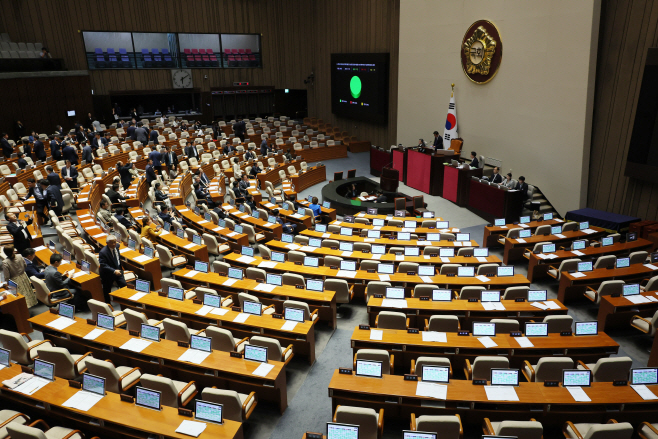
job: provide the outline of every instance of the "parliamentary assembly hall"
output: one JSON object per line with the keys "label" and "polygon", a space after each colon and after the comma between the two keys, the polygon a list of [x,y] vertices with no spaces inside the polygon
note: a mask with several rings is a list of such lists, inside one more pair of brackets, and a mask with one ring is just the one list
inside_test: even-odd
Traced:
{"label": "parliamentary assembly hall", "polygon": [[0,439],[658,439],[658,0],[0,0]]}

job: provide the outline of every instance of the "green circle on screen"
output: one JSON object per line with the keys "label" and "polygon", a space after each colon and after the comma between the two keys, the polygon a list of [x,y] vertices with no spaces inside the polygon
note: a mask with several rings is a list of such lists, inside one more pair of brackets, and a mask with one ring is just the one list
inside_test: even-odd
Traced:
{"label": "green circle on screen", "polygon": [[360,78],[357,76],[353,76],[350,81],[350,91],[353,98],[359,98],[361,94],[362,88],[362,84]]}

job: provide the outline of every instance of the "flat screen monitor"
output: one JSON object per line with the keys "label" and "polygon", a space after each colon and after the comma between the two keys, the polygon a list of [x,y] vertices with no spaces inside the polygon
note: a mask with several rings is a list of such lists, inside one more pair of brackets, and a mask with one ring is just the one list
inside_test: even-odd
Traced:
{"label": "flat screen monitor", "polygon": [[658,252],[652,252],[650,256],[650,260],[652,264],[654,263],[658,263]]}
{"label": "flat screen monitor", "polygon": [[405,295],[405,291],[404,288],[387,287],[386,290],[386,298],[389,299],[404,299]]}
{"label": "flat screen monitor", "polygon": [[491,371],[491,386],[519,386],[519,369],[497,369],[493,368]]}
{"label": "flat screen monitor", "polygon": [[40,359],[34,359],[34,375],[47,380],[53,381],[55,377],[55,364],[50,362],[45,361]]}
{"label": "flat screen monitor", "polygon": [[141,324],[140,337],[151,341],[160,342],[160,329],[156,326],[145,324]]}
{"label": "flat screen monitor", "polygon": [[422,214],[422,218],[434,218],[435,214],[433,211],[424,211]]}
{"label": "flat screen monitor", "polygon": [[434,382],[443,383],[449,383],[449,373],[450,369],[448,366],[422,365],[422,381]]}
{"label": "flat screen monitor", "polygon": [[418,257],[420,254],[420,249],[417,247],[413,247],[409,246],[411,247],[405,247],[404,250],[404,255],[407,256],[414,257]]}
{"label": "flat screen monitor", "polygon": [[385,245],[383,245],[373,244],[371,247],[371,251],[373,255],[376,254],[382,254],[382,255],[386,253]]}
{"label": "flat screen monitor", "polygon": [[521,218],[520,216],[519,223],[521,224],[525,224],[530,222],[530,216],[522,216]]}
{"label": "flat screen monitor", "polygon": [[327,230],[327,225],[325,224],[316,224],[315,226],[315,230],[316,232],[325,233]]}
{"label": "flat screen monitor", "polygon": [[221,227],[226,227],[226,222],[225,220],[220,218],[218,221],[218,225]]}
{"label": "flat screen monitor", "polygon": [[137,246],[136,241],[129,239],[128,242],[128,246],[131,250],[135,251]]}
{"label": "flat screen monitor", "polygon": [[394,210],[394,216],[397,217],[406,217],[406,210]]}
{"label": "flat screen monitor", "polygon": [[411,236],[412,235],[408,232],[398,232],[397,235],[397,239],[400,240],[410,240]]}
{"label": "flat screen monitor", "polygon": [[416,221],[414,220],[404,220],[403,225],[406,228],[416,228]]}
{"label": "flat screen monitor", "polygon": [[631,384],[636,385],[653,385],[658,384],[658,368],[632,368],[631,371]]}
{"label": "flat screen monitor", "polygon": [[471,277],[475,276],[475,272],[474,267],[465,267],[461,266],[463,267],[458,267],[457,277]]}
{"label": "flat screen monitor", "polygon": [[544,214],[543,215],[543,219],[546,220],[552,220],[553,218],[553,213],[546,213]]}
{"label": "flat screen monitor", "polygon": [[87,373],[84,373],[82,377],[82,389],[85,391],[94,393],[100,395],[105,395],[105,378]]}
{"label": "flat screen monitor", "polygon": [[436,221],[436,228],[439,229],[448,229],[449,227],[449,223],[448,221],[444,221],[438,220],[440,221]]}
{"label": "flat screen monitor", "polygon": [[489,256],[489,252],[488,248],[474,248],[473,252],[473,256],[476,257],[487,257]]}
{"label": "flat screen monitor", "polygon": [[359,439],[359,426],[355,425],[335,423],[327,423],[327,434],[326,439]]}
{"label": "flat screen monitor", "polygon": [[202,240],[200,235],[195,234],[193,235],[192,236],[192,242],[197,245],[202,245]]}
{"label": "flat screen monitor", "polygon": [[367,214],[372,215],[377,215],[378,209],[376,208],[367,208]]}
{"label": "flat screen monitor", "polygon": [[66,250],[62,250],[62,253],[64,262],[69,263],[71,262],[71,253]]}
{"label": "flat screen monitor", "polygon": [[383,227],[385,224],[385,220],[383,219],[373,219],[372,221],[372,225],[376,227]]}
{"label": "flat screen monitor", "polygon": [[322,292],[323,292],[324,288],[323,289],[324,281],[322,280],[308,279],[306,282],[306,289],[311,291]]}
{"label": "flat screen monitor", "polygon": [[136,290],[140,292],[149,293],[150,291],[150,283],[149,281],[137,279],[135,284]]}
{"label": "flat screen monitor", "polygon": [[525,322],[525,335],[528,337],[532,336],[533,337],[541,336],[548,337],[548,323],[543,323]]}
{"label": "flat screen monitor", "polygon": [[180,229],[177,229],[176,234],[178,238],[184,238],[185,234],[184,230],[182,228],[178,228]]}
{"label": "flat screen monitor", "polygon": [[353,250],[353,243],[349,242],[340,242],[339,245],[339,250],[343,251],[352,252]]}
{"label": "flat screen monitor", "polygon": [[628,296],[639,295],[640,293],[640,285],[638,284],[624,284],[623,287],[623,296]]}
{"label": "flat screen monitor", "polygon": [[338,233],[342,236],[352,236],[352,229],[348,227],[341,227],[340,229],[340,233]]}
{"label": "flat screen monitor", "polygon": [[252,247],[246,246],[242,246],[241,250],[241,254],[247,256],[253,257],[254,255],[254,250]]}
{"label": "flat screen monitor", "polygon": [[10,358],[11,354],[9,350],[2,348],[0,348],[0,364],[6,367],[10,366]]}
{"label": "flat screen monitor", "polygon": [[484,302],[500,302],[501,298],[501,292],[498,290],[485,290],[481,291],[481,301]]}
{"label": "flat screen monitor", "polygon": [[356,375],[359,376],[382,378],[382,361],[366,360],[356,360]]}
{"label": "flat screen monitor", "polygon": [[555,226],[552,226],[551,229],[551,234],[553,235],[557,235],[562,233],[562,227],[559,225]]}
{"label": "flat screen monitor", "polygon": [[[146,246],[145,248],[144,246],[144,255],[148,257],[149,258],[153,258],[154,256],[154,249],[151,247]],[[87,261],[82,261],[83,266],[84,264]],[[87,263],[87,268],[89,267],[89,263]],[[166,223],[164,224],[168,224],[170,223]]]}
{"label": "flat screen monitor", "polygon": [[503,217],[502,219],[495,219],[494,221],[494,225],[497,226],[502,226],[506,225],[506,221]]}
{"label": "flat screen monitor", "polygon": [[528,301],[531,302],[535,302],[546,301],[547,299],[547,290],[529,290],[528,293]]}
{"label": "flat screen monitor", "polygon": [[294,239],[293,235],[283,233],[282,236],[282,242],[287,243],[293,243],[293,239]]}
{"label": "flat screen monitor", "polygon": [[303,323],[304,322],[304,318],[305,310],[303,309],[297,308],[287,307],[285,308],[284,309],[284,319]]}
{"label": "flat screen monitor", "polygon": [[454,257],[455,255],[455,249],[453,248],[440,248],[439,251],[439,256],[442,257]]}
{"label": "flat screen monitor", "polygon": [[456,236],[456,241],[470,241],[470,234],[468,233],[457,233]]}
{"label": "flat screen monitor", "polygon": [[247,300],[243,300],[243,312],[248,314],[260,316],[262,313],[262,305],[260,302],[256,302]]}
{"label": "flat screen monitor", "polygon": [[205,221],[212,222],[212,215],[211,217],[210,213],[206,212],[205,214],[204,212],[204,217]]}
{"label": "flat screen monitor", "polygon": [[177,300],[182,301],[185,299],[185,292],[182,288],[174,287],[169,287],[167,292],[167,296],[168,298]]}
{"label": "flat screen monitor", "polygon": [[246,209],[246,208],[244,204],[241,204],[238,209],[239,209],[240,212],[245,213]]}
{"label": "flat screen monitor", "polygon": [[196,400],[195,405],[195,419],[205,422],[209,422],[219,424],[223,424],[223,405],[221,404],[214,403],[201,400]]}
{"label": "flat screen monitor", "polygon": [[306,212],[304,207],[299,207],[297,211],[297,214],[303,216],[304,216]]}
{"label": "flat screen monitor", "polygon": [[266,273],[266,283],[272,285],[278,286],[282,286],[282,276],[277,274],[270,273]]}
{"label": "flat screen monitor", "polygon": [[331,207],[331,203],[328,201],[323,201],[322,206],[323,208],[330,209]]}
{"label": "flat screen monitor", "polygon": [[112,331],[114,330],[115,324],[114,325],[115,320],[114,316],[112,316],[102,313],[98,313],[97,316],[97,326],[100,328]]}
{"label": "flat screen monitor", "polygon": [[418,268],[418,275],[421,276],[434,276],[435,274],[435,267],[431,265],[419,265]]}
{"label": "flat screen monitor", "polygon": [[[368,238],[372,238],[379,239],[381,236],[381,234],[379,230],[368,230],[367,232],[367,236]],[[351,228],[349,234],[351,235]],[[342,232],[342,229],[341,230]]]}
{"label": "flat screen monitor", "polygon": [[[84,261],[81,261],[81,270],[85,272],[86,273],[90,273],[90,263],[86,261],[82,260]],[[144,249],[146,250],[147,249],[148,247]],[[146,253],[146,251],[145,250],[145,255]]]}
{"label": "flat screen monitor", "polygon": [[172,231],[171,230],[171,223],[167,222],[164,222],[164,230],[168,232]]}
{"label": "flat screen monitor", "polygon": [[500,277],[509,277],[514,276],[514,266],[498,266],[497,269],[497,276]]}
{"label": "flat screen monitor", "polygon": [[[275,216],[271,215],[269,215],[267,219],[267,222],[272,224],[276,224],[277,222],[277,220]],[[316,226],[316,231],[317,229],[317,224]],[[326,232],[326,227],[325,230]]]}
{"label": "flat screen monitor", "polygon": [[347,260],[349,261],[347,261],[343,260],[341,261],[340,262],[340,270],[349,271],[356,271],[356,261]]}
{"label": "flat screen monitor", "polygon": [[73,305],[68,304],[64,303],[60,303],[58,309],[58,314],[63,317],[68,317],[66,318],[72,319],[74,318],[75,310],[75,306]]}
{"label": "flat screen monitor", "polygon": [[614,238],[610,237],[605,237],[601,239],[601,247],[610,246],[614,244]]}
{"label": "flat screen monitor", "polygon": [[489,322],[473,322],[472,332],[474,336],[495,336],[496,332],[495,328],[497,324]]}
{"label": "flat screen monitor", "polygon": [[217,308],[221,307],[221,303],[222,299],[221,296],[214,294],[210,294],[206,293],[205,295],[204,293],[204,298],[203,305],[212,307]]}
{"label": "flat screen monitor", "polygon": [[243,279],[243,270],[238,268],[230,267],[228,270],[228,277],[240,280]]}
{"label": "flat screen monitor", "polygon": [[197,271],[204,273],[208,273],[208,264],[207,262],[199,261],[195,261],[194,270]]}
{"label": "flat screen monitor", "polygon": [[519,238],[528,238],[532,236],[532,231],[527,229],[525,229],[519,231]]}
{"label": "flat screen monitor", "polygon": [[311,247],[318,248],[320,248],[322,244],[322,240],[319,238],[309,238],[309,243],[307,244]]}
{"label": "flat screen monitor", "polygon": [[138,386],[136,386],[135,403],[138,407],[139,406],[155,410],[161,410],[161,392],[159,391],[153,390]]}
{"label": "flat screen monitor", "polygon": [[435,301],[451,301],[452,299],[452,294],[451,290],[443,289],[434,289],[436,290],[432,290],[432,300]]}
{"label": "flat screen monitor", "polygon": [[427,233],[426,237],[428,241],[439,241],[441,240],[441,236],[440,233]]}
{"label": "flat screen monitor", "polygon": [[579,230],[581,230],[581,231],[589,228],[589,222],[587,221],[583,222],[580,222],[579,225]]}
{"label": "flat screen monitor", "polygon": [[630,258],[626,257],[624,258],[617,258],[616,261],[616,265],[615,263],[616,268],[625,268],[630,266]]}
{"label": "flat screen monitor", "polygon": [[545,244],[543,245],[542,246],[542,253],[552,253],[556,251],[556,245],[554,244]]}
{"label": "flat screen monitor", "polygon": [[588,321],[584,322],[575,322],[575,335],[579,336],[598,335],[598,325],[597,321]]}
{"label": "flat screen monitor", "polygon": [[212,352],[211,344],[212,340],[210,337],[201,336],[192,334],[190,337],[190,348],[206,352]]}
{"label": "flat screen monitor", "polygon": [[433,433],[417,431],[404,430],[403,433],[403,439],[437,439],[438,437],[436,433]]}
{"label": "flat screen monitor", "polygon": [[244,350],[244,358],[247,360],[259,362],[263,363],[267,363],[268,361],[267,347],[258,346],[249,344],[246,344]]}
{"label": "flat screen monitor", "polygon": [[585,249],[587,245],[587,241],[585,240],[577,240],[572,243],[572,250],[580,250]]}
{"label": "flat screen monitor", "polygon": [[378,273],[383,274],[393,274],[394,272],[394,264],[388,264],[380,263],[382,264],[378,264]]}
{"label": "flat screen monitor", "polygon": [[315,257],[313,257],[305,256],[304,258],[303,265],[305,266],[314,267],[318,267],[319,265],[319,258]]}
{"label": "flat screen monitor", "polygon": [[271,260],[275,262],[285,262],[285,254],[281,252],[276,252],[272,251],[271,254]]}
{"label": "flat screen monitor", "polygon": [[593,270],[593,263],[590,261],[586,261],[588,262],[579,262],[577,265],[577,270],[580,272],[588,272]]}
{"label": "flat screen monitor", "polygon": [[76,114],[75,110],[67,110],[67,116],[70,117],[75,117],[76,115]]}
{"label": "flat screen monitor", "polygon": [[251,218],[259,219],[260,217],[260,213],[256,210],[254,210],[251,215],[253,217]]}
{"label": "flat screen monitor", "polygon": [[592,378],[591,375],[591,370],[585,370],[563,369],[563,378],[562,382],[564,387],[576,386],[579,387],[590,387]]}

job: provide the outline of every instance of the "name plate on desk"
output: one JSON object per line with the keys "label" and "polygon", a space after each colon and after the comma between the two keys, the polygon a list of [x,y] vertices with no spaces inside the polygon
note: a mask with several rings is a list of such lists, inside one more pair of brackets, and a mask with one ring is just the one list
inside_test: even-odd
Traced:
{"label": "name plate on desk", "polygon": [[[455,277],[455,273],[449,273],[445,275],[448,277]],[[470,302],[470,299],[469,300]]]}
{"label": "name plate on desk", "polygon": [[134,403],[134,397],[131,396],[126,394],[120,394],[120,399],[121,401],[131,403],[131,404]]}
{"label": "name plate on desk", "polygon": [[629,383],[625,380],[615,380],[617,381],[613,381],[613,386],[627,386],[628,384]]}
{"label": "name plate on desk", "polygon": [[544,381],[544,386],[547,387],[558,387],[559,385],[559,381]]}
{"label": "name plate on desk", "polygon": [[525,298],[517,298],[516,297],[515,302],[525,302]]}
{"label": "name plate on desk", "polygon": [[195,304],[202,304],[203,302],[199,299],[195,297],[195,298],[192,299],[192,302]]}
{"label": "name plate on desk", "polygon": [[129,335],[131,336],[138,337],[140,335],[139,332],[140,331],[129,330]]}
{"label": "name plate on desk", "polygon": [[82,388],[82,384],[83,383],[72,380],[68,380],[69,387],[72,387],[78,389]]}
{"label": "name plate on desk", "polygon": [[412,271],[407,271],[407,275],[413,276],[417,274],[416,272]]}
{"label": "name plate on desk", "polygon": [[162,291],[160,291],[159,290],[158,295],[162,297],[167,297],[167,293]]}
{"label": "name plate on desk", "polygon": [[457,333],[458,336],[469,336],[470,332],[467,330],[459,330]]}
{"label": "name plate on desk", "polygon": [[375,269],[367,269],[367,273],[375,273]]}
{"label": "name plate on desk", "polygon": [[54,308],[49,308],[49,312],[53,314],[58,314],[58,309]]}
{"label": "name plate on desk", "polygon": [[438,257],[438,254],[430,254],[429,256],[432,258],[434,258]]}
{"label": "name plate on desk", "polygon": [[320,433],[318,433],[306,432],[306,438],[309,439],[323,439],[323,435]]}
{"label": "name plate on desk", "polygon": [[87,324],[90,325],[94,325],[94,326],[96,325],[96,321],[93,319],[86,319]]}
{"label": "name plate on desk", "polygon": [[420,296],[419,299],[421,301],[429,301],[430,299],[430,297],[428,296]]}
{"label": "name plate on desk", "polygon": [[560,334],[562,336],[572,336],[573,334],[574,333],[570,330],[568,331],[561,331]]}
{"label": "name plate on desk", "polygon": [[469,297],[468,302],[478,302],[478,299],[476,298],[470,298]]}
{"label": "name plate on desk", "polygon": [[521,337],[523,335],[522,332],[523,331],[511,331],[510,334],[511,337]]}
{"label": "name plate on desk", "polygon": [[370,326],[368,325],[359,325],[359,329],[362,330],[370,330]]}
{"label": "name plate on desk", "polygon": [[298,289],[303,289],[305,288],[304,285],[295,285],[295,288]]}
{"label": "name plate on desk", "polygon": [[487,385],[487,380],[472,380],[472,384],[475,385]]}
{"label": "name plate on desk", "polygon": [[349,368],[339,368],[339,374],[353,375],[353,370]]}
{"label": "name plate on desk", "polygon": [[231,353],[230,351],[230,356],[234,358],[242,358],[242,353],[233,351]]}
{"label": "name plate on desk", "polygon": [[283,317],[283,315],[282,314],[274,313],[272,314],[272,318],[278,319],[282,319]]}
{"label": "name plate on desk", "polygon": [[232,311],[239,312],[241,312],[241,308],[238,306],[233,306],[231,307]]}
{"label": "name plate on desk", "polygon": [[192,417],[192,411],[188,409],[182,408],[178,408],[178,414],[181,416],[188,417]]}
{"label": "name plate on desk", "polygon": [[177,343],[179,347],[188,348],[189,348],[189,343],[187,342],[182,341],[178,341]]}
{"label": "name plate on desk", "polygon": [[374,294],[373,297],[376,298],[382,298],[385,296],[382,294]]}
{"label": "name plate on desk", "polygon": [[[361,250],[361,252],[365,254],[370,253],[368,250]],[[370,270],[367,271],[370,272]],[[371,271],[374,272],[374,271],[375,270]]]}
{"label": "name plate on desk", "polygon": [[302,265],[302,262],[297,261],[293,263],[296,265]]}
{"label": "name plate on desk", "polygon": [[404,376],[404,380],[407,381],[418,381],[418,376],[414,374],[405,374]]}
{"label": "name plate on desk", "polygon": [[408,327],[407,332],[413,334],[417,334],[419,333],[419,329],[415,328],[409,328]]}

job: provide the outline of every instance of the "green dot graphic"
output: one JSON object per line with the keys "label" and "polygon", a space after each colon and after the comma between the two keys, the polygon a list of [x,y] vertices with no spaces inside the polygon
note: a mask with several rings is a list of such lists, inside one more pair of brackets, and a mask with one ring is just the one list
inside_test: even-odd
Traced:
{"label": "green dot graphic", "polygon": [[362,84],[360,78],[357,76],[353,76],[350,81],[350,90],[352,97],[356,99],[360,97],[362,89]]}

